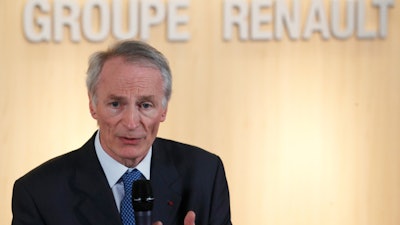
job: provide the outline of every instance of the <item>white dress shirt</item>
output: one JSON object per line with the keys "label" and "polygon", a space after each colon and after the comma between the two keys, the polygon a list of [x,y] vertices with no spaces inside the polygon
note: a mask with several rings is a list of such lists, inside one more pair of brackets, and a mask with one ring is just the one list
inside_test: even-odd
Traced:
{"label": "white dress shirt", "polygon": [[100,130],[96,133],[95,142],[95,147],[96,153],[102,167],[114,196],[115,202],[119,211],[120,209],[120,204],[125,194],[123,185],[121,177],[122,177],[124,173],[128,170],[130,171],[136,168],[136,169],[140,171],[146,179],[150,180],[150,170],[152,151],[151,146],[148,152],[144,159],[134,168],[129,168],[122,164],[118,162],[106,153],[100,144],[100,140],[99,136]]}

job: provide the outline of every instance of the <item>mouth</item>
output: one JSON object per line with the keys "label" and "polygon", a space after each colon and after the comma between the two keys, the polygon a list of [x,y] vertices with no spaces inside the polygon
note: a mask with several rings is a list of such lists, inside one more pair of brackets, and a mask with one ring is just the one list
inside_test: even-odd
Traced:
{"label": "mouth", "polygon": [[123,144],[130,145],[136,145],[140,143],[144,138],[127,137],[119,137],[119,138]]}

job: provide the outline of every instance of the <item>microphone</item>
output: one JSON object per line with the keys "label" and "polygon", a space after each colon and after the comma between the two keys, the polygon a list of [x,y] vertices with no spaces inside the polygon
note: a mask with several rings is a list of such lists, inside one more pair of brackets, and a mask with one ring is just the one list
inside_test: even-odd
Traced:
{"label": "microphone", "polygon": [[135,217],[136,225],[151,225],[152,223],[151,218],[154,198],[152,190],[150,181],[148,180],[138,180],[133,183],[132,194],[132,203],[135,215]]}

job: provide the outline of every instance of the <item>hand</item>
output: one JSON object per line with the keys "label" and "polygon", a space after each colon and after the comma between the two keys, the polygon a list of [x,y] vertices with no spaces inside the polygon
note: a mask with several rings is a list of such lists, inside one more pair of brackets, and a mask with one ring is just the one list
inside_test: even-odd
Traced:
{"label": "hand", "polygon": [[[189,211],[186,215],[184,221],[184,225],[195,225],[195,212],[193,211]],[[162,222],[158,221],[154,223],[152,224],[154,225],[163,225]]]}

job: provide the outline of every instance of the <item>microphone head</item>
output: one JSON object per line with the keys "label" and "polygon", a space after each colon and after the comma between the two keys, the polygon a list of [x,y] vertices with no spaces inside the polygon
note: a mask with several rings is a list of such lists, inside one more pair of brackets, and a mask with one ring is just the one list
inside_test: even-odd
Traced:
{"label": "microphone head", "polygon": [[148,180],[138,180],[133,183],[132,192],[132,202],[134,211],[151,211],[153,208],[153,204],[154,198],[152,190],[150,181]]}

